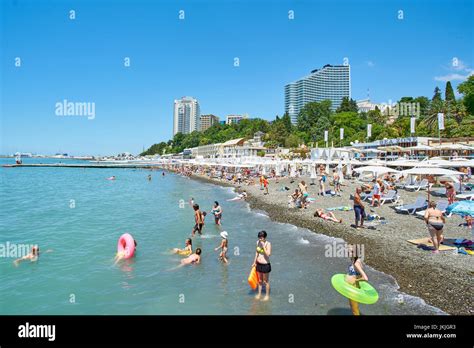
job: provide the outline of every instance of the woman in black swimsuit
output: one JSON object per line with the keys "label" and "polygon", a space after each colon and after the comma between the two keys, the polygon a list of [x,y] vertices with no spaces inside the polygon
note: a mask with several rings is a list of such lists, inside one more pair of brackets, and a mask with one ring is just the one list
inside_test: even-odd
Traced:
{"label": "woman in black swimsuit", "polygon": [[431,236],[432,241],[434,248],[432,252],[435,253],[439,253],[439,246],[443,240],[443,231],[445,220],[445,218],[443,214],[440,210],[436,209],[436,203],[433,201],[431,201],[428,208],[425,213],[424,218]]}
{"label": "woman in black swimsuit", "polygon": [[266,302],[269,298],[270,287],[269,280],[269,274],[271,271],[271,266],[269,258],[271,254],[271,243],[266,240],[267,235],[266,231],[260,231],[258,234],[258,238],[256,250],[256,254],[254,259],[253,266],[255,266],[258,277],[259,282],[258,287],[258,293],[255,298],[260,300],[263,284],[265,284],[266,293],[263,299]]}

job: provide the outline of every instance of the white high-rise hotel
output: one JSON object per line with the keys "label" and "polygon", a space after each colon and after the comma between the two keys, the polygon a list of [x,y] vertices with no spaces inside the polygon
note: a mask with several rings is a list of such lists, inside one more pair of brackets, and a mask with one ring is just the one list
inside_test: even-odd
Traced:
{"label": "white high-rise hotel", "polygon": [[174,109],[173,136],[178,133],[188,134],[194,131],[200,131],[200,108],[199,104],[197,100],[191,97],[183,97],[180,99],[174,101]]}
{"label": "white high-rise hotel", "polygon": [[350,65],[339,65],[333,66],[328,64],[321,69],[312,70],[311,74],[299,80],[285,86],[285,112],[288,112],[293,123],[297,123],[297,116],[304,105],[310,102],[318,102],[329,99],[332,103],[331,110],[336,110],[340,105],[343,97],[351,98],[350,75]]}

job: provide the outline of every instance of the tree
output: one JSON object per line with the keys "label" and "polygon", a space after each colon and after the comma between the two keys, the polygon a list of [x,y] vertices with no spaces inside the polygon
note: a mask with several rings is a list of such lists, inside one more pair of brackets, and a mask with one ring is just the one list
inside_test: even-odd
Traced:
{"label": "tree", "polygon": [[442,102],[441,90],[436,85],[434,92],[434,94],[432,98],[432,102]]}
{"label": "tree", "polygon": [[356,101],[354,101],[351,97],[350,101],[348,97],[343,97],[341,103],[339,107],[336,111],[336,113],[347,112],[358,112],[358,107]]}
{"label": "tree", "polygon": [[320,119],[324,118],[328,120],[331,114],[331,100],[325,100],[321,102],[311,102],[306,104],[300,112],[298,116],[297,128],[301,131],[308,132],[314,127],[318,124]]}
{"label": "tree", "polygon": [[463,98],[462,102],[464,105],[468,114],[473,115],[474,115],[474,75],[470,75],[467,80],[463,82],[458,85],[457,89],[459,93],[463,94]]}
{"label": "tree", "polygon": [[455,97],[453,89],[450,81],[447,81],[445,89],[445,98],[446,102],[453,103],[455,103]]}
{"label": "tree", "polygon": [[291,120],[291,119],[288,113],[285,113],[282,118],[281,120],[285,128],[288,132],[291,132],[293,127]]}

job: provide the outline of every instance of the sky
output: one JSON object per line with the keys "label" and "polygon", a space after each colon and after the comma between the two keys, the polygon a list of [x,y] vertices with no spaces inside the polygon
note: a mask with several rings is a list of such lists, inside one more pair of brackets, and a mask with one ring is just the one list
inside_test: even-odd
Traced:
{"label": "sky", "polygon": [[[369,91],[372,102],[394,102],[404,96],[431,96],[436,85],[444,91],[445,81],[450,79],[455,87],[473,73],[473,1],[463,0],[356,1],[262,0],[147,0],[80,0],[0,0],[0,136],[0,154],[11,154],[18,151],[48,154],[63,152],[73,155],[106,155],[124,152],[138,153],[155,143],[172,138],[173,102],[183,96],[192,96],[199,100],[202,114],[212,113],[224,119],[227,114],[244,114],[271,120],[284,113],[284,86],[327,64],[342,64],[346,57],[351,67],[351,98],[366,99]],[[57,104],[65,100],[75,103],[89,103],[95,107],[93,117],[57,114]],[[290,20],[289,11],[293,11],[295,17]],[[239,66],[234,66],[235,58],[239,58]]]}

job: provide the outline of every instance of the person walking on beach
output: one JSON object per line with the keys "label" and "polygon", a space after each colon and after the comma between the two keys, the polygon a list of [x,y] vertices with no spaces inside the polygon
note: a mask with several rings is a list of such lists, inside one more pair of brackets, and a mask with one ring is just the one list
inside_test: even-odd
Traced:
{"label": "person walking on beach", "polygon": [[440,210],[436,209],[436,203],[433,201],[431,201],[428,208],[425,213],[424,218],[428,228],[434,248],[432,251],[434,253],[439,253],[439,246],[443,240],[443,231],[445,220],[445,218]]}
{"label": "person walking on beach", "polygon": [[454,203],[456,194],[456,191],[453,184],[450,182],[446,182],[445,184],[447,199],[448,197],[448,204],[450,204]]}
{"label": "person walking on beach", "polygon": [[[356,251],[358,249],[351,245],[349,251],[351,258],[351,264],[348,269],[348,272],[345,278],[345,281],[354,286],[359,288],[359,281],[368,281],[368,278],[365,272],[364,272],[362,263],[360,257]],[[359,305],[356,301],[349,299],[349,304],[353,315],[360,316]]]}
{"label": "person walking on beach", "polygon": [[266,231],[261,230],[258,234],[258,240],[257,242],[256,253],[252,267],[256,267],[256,271],[257,273],[259,282],[258,287],[258,293],[255,298],[258,300],[261,298],[262,288],[265,283],[266,294],[263,300],[266,301],[269,299],[270,286],[269,279],[269,274],[271,271],[270,257],[272,248],[270,242],[266,240],[267,235]]}
{"label": "person walking on beach", "polygon": [[[357,187],[356,190],[354,197],[354,206],[353,206],[355,214],[355,227],[358,228],[363,228],[363,223],[366,216],[365,210],[362,201],[360,194],[362,193],[362,189],[359,187]],[[360,221],[360,227],[359,224],[359,219]]]}
{"label": "person walking on beach", "polygon": [[217,248],[216,246],[215,251],[221,249],[221,251],[219,255],[219,259],[225,263],[227,264],[228,262],[227,255],[226,255],[228,248],[228,233],[225,231],[224,231],[220,233],[221,238],[222,237],[221,243]]}
{"label": "person walking on beach", "polygon": [[340,177],[339,173],[335,170],[333,172],[334,187],[335,193],[337,196],[341,196],[340,183]]}
{"label": "person walking on beach", "polygon": [[264,191],[265,189],[264,195],[268,195],[269,194],[268,187],[269,183],[267,177],[264,177],[263,181]]}
{"label": "person walking on beach", "polygon": [[222,211],[223,213],[222,209],[219,204],[218,201],[215,201],[212,209],[211,212],[214,216],[215,222],[215,224],[220,226],[221,225]]}
{"label": "person walking on beach", "polygon": [[374,207],[375,207],[375,203],[377,200],[377,204],[380,208],[381,187],[380,182],[378,179],[374,179],[373,182],[374,182],[373,191],[372,201],[371,206]]}
{"label": "person walking on beach", "polygon": [[194,237],[196,232],[200,233],[198,234],[201,235],[202,235],[202,228],[204,223],[203,220],[203,215],[199,208],[199,206],[198,204],[194,204],[193,207],[194,211],[195,225],[192,231],[192,237]]}

